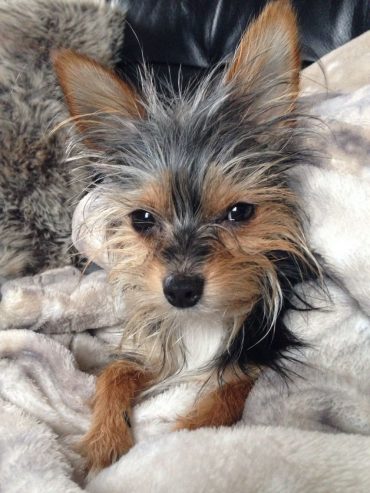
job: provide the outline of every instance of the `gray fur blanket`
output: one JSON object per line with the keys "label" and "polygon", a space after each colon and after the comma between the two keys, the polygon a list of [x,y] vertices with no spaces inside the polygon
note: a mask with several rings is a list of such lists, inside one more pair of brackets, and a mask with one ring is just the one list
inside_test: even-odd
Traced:
{"label": "gray fur blanket", "polygon": [[[329,91],[324,94],[320,71],[316,64],[303,73],[305,104],[316,103],[312,113],[319,115],[327,125],[320,127],[322,161],[315,169],[302,166],[296,170],[296,183],[308,219],[306,227],[312,246],[324,260],[329,275],[324,293],[311,284],[301,287],[321,309],[309,312],[296,312],[288,316],[288,325],[310,345],[296,356],[305,364],[291,363],[292,381],[286,384],[270,370],[262,374],[247,400],[242,421],[236,427],[175,432],[169,431],[177,415],[193,399],[196,389],[186,385],[176,387],[143,403],[135,410],[133,423],[137,445],[115,464],[84,482],[81,459],[75,451],[75,444],[89,425],[88,399],[95,389],[92,371],[104,363],[110,346],[121,336],[121,320],[124,315],[124,301],[115,299],[101,270],[83,277],[72,267],[46,272],[38,276],[8,282],[3,285],[0,315],[0,492],[70,493],[87,490],[92,493],[207,492],[259,493],[370,492],[370,234],[368,230],[370,221],[370,96],[369,73],[370,33],[323,58]],[[81,221],[77,207],[75,225]]]}
{"label": "gray fur blanket", "polygon": [[51,62],[51,51],[62,48],[76,50],[112,67],[117,60],[122,47],[125,14],[114,1],[110,3],[105,0],[0,0],[0,223],[0,277],[13,278],[72,263],[77,264],[82,262],[74,250],[71,256],[70,232],[72,215],[76,202],[86,186],[85,178],[90,174],[86,163],[78,171],[65,161],[65,145],[67,128],[61,124],[69,117]]}

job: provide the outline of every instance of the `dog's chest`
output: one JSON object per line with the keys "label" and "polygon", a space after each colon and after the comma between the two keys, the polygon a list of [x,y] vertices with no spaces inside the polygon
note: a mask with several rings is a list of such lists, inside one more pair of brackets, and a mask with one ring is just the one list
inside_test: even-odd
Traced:
{"label": "dog's chest", "polygon": [[186,358],[184,369],[185,372],[190,371],[195,371],[206,366],[219,354],[222,347],[225,335],[225,331],[222,323],[218,321],[216,322],[196,322],[190,321],[185,323],[182,330],[182,345],[185,352]]}

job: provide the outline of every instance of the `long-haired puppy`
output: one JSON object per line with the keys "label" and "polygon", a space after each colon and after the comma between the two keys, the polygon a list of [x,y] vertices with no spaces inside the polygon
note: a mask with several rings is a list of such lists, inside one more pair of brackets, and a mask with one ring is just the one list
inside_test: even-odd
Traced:
{"label": "long-haired puppy", "polygon": [[140,395],[161,391],[171,383],[196,379],[204,384],[190,412],[178,420],[175,429],[230,425],[240,419],[246,398],[261,367],[280,368],[287,350],[300,344],[284,324],[283,313],[295,303],[294,284],[315,275],[316,266],[302,231],[302,221],[288,177],[290,169],[303,160],[310,160],[310,153],[301,143],[303,117],[297,113],[295,105],[299,82],[299,57],[296,18],[288,0],[278,0],[270,3],[245,33],[233,58],[223,71],[216,70],[191,90],[170,96],[157,94],[150,76],[143,76],[140,94],[110,71],[84,56],[68,51],[58,52],[53,59],[77,132],[73,145],[91,161],[103,178],[99,186],[99,204],[92,219],[105,230],[105,245],[111,264],[110,279],[122,291],[127,309],[127,321],[118,357],[98,376],[91,428],[84,438],[84,447],[90,468],[98,469],[110,464],[133,445],[130,423],[131,408]]}

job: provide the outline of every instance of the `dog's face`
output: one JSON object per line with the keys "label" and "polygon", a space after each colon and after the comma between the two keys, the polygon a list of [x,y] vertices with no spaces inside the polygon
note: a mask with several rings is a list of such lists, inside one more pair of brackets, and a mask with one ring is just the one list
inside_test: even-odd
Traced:
{"label": "dog's face", "polygon": [[55,57],[56,69],[82,141],[105,178],[100,187],[100,206],[93,220],[105,226],[106,242],[113,264],[111,277],[123,287],[137,315],[153,324],[185,317],[217,316],[228,322],[232,332],[237,329],[256,304],[263,301],[266,312],[272,321],[277,315],[282,297],[281,280],[293,265],[305,260],[307,253],[293,194],[287,184],[286,171],[303,156],[297,141],[298,130],[295,125],[294,104],[298,88],[299,65],[295,17],[287,0],[281,0],[270,4],[245,34],[232,61],[221,75],[211,75],[191,94],[166,98],[158,96],[149,80],[145,82],[140,96],[110,72],[86,57],[63,51]]}

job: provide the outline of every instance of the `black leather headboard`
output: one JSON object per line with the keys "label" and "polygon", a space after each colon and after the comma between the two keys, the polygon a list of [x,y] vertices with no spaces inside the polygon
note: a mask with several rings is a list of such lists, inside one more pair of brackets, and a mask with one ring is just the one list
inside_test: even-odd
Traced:
{"label": "black leather headboard", "polygon": [[[128,9],[128,22],[126,28],[126,35],[120,68],[123,74],[134,76],[137,64],[141,62],[143,53],[147,62],[152,65],[157,76],[171,72],[176,83],[176,74],[180,64],[185,77],[208,67],[232,53],[248,23],[260,12],[268,0],[121,0]],[[298,15],[302,52],[302,62],[305,66],[344,43],[370,29],[370,0],[292,0]]]}

